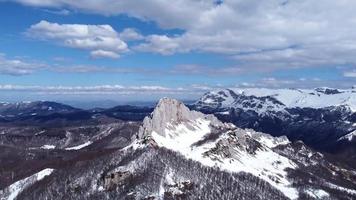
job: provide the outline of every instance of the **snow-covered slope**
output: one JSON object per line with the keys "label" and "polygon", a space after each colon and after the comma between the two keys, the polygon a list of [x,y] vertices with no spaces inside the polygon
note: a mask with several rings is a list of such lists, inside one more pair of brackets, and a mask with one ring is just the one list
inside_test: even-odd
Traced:
{"label": "snow-covered slope", "polygon": [[35,183],[50,175],[54,170],[52,169],[47,168],[31,176],[24,179],[18,181],[14,183],[0,192],[0,199],[3,200],[12,200],[16,199],[19,194],[25,189]]}
{"label": "snow-covered slope", "polygon": [[269,111],[277,112],[281,111],[283,112],[286,107],[285,105],[273,97],[269,96],[262,96],[258,97],[253,95],[246,95],[242,93],[237,93],[230,89],[223,89],[225,90],[213,91],[209,92],[204,95],[198,100],[195,104],[198,109],[203,108],[215,109],[224,108],[228,109],[229,108],[239,108],[245,110],[245,111],[252,110],[260,114],[263,114]]}
{"label": "snow-covered slope", "polygon": [[[333,106],[337,106],[344,105],[348,107],[355,112],[356,110],[356,89],[343,90],[337,89],[326,88],[306,89],[277,89],[255,88],[248,88],[244,89],[238,88],[233,88],[231,89],[237,96],[241,95],[243,96],[266,97],[271,97],[275,99],[284,105],[288,108],[293,108],[298,107],[303,108],[307,107],[312,108],[323,108]],[[233,102],[230,97],[224,99],[222,105],[231,105],[231,102]],[[218,93],[220,92],[213,91],[211,94]],[[206,99],[205,102],[209,102],[209,99]]]}
{"label": "snow-covered slope", "polygon": [[243,89],[239,88],[230,88],[232,89],[227,89],[208,92],[200,99],[195,103],[201,106],[208,106],[213,108],[222,107],[228,107],[247,108],[254,107],[258,110],[275,110],[277,111],[286,108],[297,108],[295,107],[304,108],[321,108],[344,105],[350,108],[351,110],[356,111],[356,89],[345,90],[341,90],[326,88],[318,88],[311,90],[303,89],[277,89],[255,88],[247,88]]}
{"label": "snow-covered slope", "polygon": [[356,137],[356,130],[355,130],[350,133],[344,136],[340,137],[339,141],[344,141],[342,140],[346,141],[350,141],[349,142],[353,141]]}
{"label": "snow-covered slope", "polygon": [[287,177],[286,169],[292,169],[298,167],[295,163],[287,158],[273,151],[273,147],[290,143],[286,137],[278,138],[274,138],[268,135],[250,130],[243,130],[238,128],[231,124],[221,122],[212,115],[205,115],[195,111],[191,111],[182,103],[172,99],[165,98],[160,100],[156,108],[150,117],[145,118],[144,123],[139,132],[135,146],[145,144],[150,144],[155,146],[162,147],[178,152],[188,158],[199,162],[207,166],[213,167],[217,167],[223,170],[233,172],[247,172],[263,179],[281,191],[288,197],[295,200],[298,196],[297,190],[292,187]]}

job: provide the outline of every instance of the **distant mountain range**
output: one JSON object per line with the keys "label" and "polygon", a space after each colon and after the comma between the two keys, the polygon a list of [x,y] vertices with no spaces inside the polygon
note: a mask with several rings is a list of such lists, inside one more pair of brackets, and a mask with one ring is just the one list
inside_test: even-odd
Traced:
{"label": "distant mountain range", "polygon": [[195,102],[188,105],[173,99],[163,98],[153,107],[146,107],[123,105],[111,108],[81,109],[59,103],[42,101],[36,102],[0,103],[0,195],[0,199],[209,199],[356,199],[356,119],[355,108],[356,94],[355,89],[347,90],[340,90],[328,88],[318,88],[313,90],[277,89],[227,89],[208,92]]}
{"label": "distant mountain range", "polygon": [[[165,98],[160,100],[152,112],[141,122],[124,121],[120,120],[97,124],[83,124],[58,127],[26,126],[27,127],[8,126],[0,128],[1,172],[0,199],[156,199],[323,199],[356,199],[356,172],[337,157],[317,152],[299,141],[291,142],[285,136],[276,137],[249,129],[241,129],[230,123],[224,123],[214,116],[191,110],[182,103],[173,99]],[[125,108],[115,108],[113,112],[126,112]],[[131,113],[138,108],[126,107]]]}

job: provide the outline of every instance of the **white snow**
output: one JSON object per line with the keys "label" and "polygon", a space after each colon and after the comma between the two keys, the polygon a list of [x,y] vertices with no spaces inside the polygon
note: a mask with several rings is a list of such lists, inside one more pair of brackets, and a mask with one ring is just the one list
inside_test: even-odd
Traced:
{"label": "white snow", "polygon": [[91,141],[87,141],[86,143],[76,146],[67,148],[64,149],[67,150],[78,150],[90,145],[91,144],[93,143]]}
{"label": "white snow", "polygon": [[[274,138],[266,134],[254,132],[253,130],[246,130],[240,129],[230,124],[223,123],[214,117],[190,110],[179,102],[169,99],[162,99],[150,117],[146,117],[142,126],[139,132],[140,139],[134,142],[129,146],[135,149],[143,147],[146,145],[155,145],[175,151],[181,154],[187,158],[201,163],[210,167],[216,167],[228,172],[246,172],[263,179],[282,192],[291,199],[295,199],[299,196],[297,191],[288,180],[286,169],[298,167],[294,162],[285,157],[278,154],[271,149],[276,146],[290,143],[286,137]],[[227,130],[214,139],[205,140],[215,129],[220,130]],[[248,150],[249,145],[257,145],[250,141],[254,140],[262,145],[252,153]],[[226,156],[222,156],[220,149],[221,146],[226,147],[230,154]],[[230,91],[228,96],[218,93],[228,99],[227,102],[232,103],[232,99],[229,99]],[[144,143],[148,138],[150,143]],[[204,141],[202,144],[198,141]],[[214,130],[210,129],[214,126]]]}
{"label": "white snow", "polygon": [[46,132],[47,131],[43,130],[35,134],[35,136],[41,135],[42,134]]}
{"label": "white snow", "polygon": [[256,140],[258,141],[262,144],[266,145],[269,148],[273,148],[280,145],[285,145],[290,143],[290,141],[286,138],[288,137],[274,137],[270,135],[266,134],[259,133],[262,134],[258,137],[257,135]]}
{"label": "white snow", "polygon": [[50,175],[54,170],[54,169],[47,168],[31,176],[24,179],[18,181],[9,186],[2,191],[0,191],[0,194],[1,200],[14,200],[23,190],[36,182],[41,180],[45,177]]}
{"label": "white snow", "polygon": [[347,140],[351,142],[352,141],[355,136],[356,138],[356,130],[355,130],[350,133],[339,138],[338,141],[343,140]]}
{"label": "white snow", "polygon": [[55,149],[56,146],[52,145],[44,145],[39,148],[43,149]]}
{"label": "white snow", "polygon": [[351,90],[338,90],[342,92],[342,93],[328,95],[318,91],[309,89],[278,89],[256,88],[247,88],[245,89],[235,88],[231,89],[238,94],[243,94],[249,96],[253,95],[259,97],[268,96],[272,96],[281,102],[288,107],[292,108],[293,107],[298,107],[305,108],[303,107],[320,108],[342,105],[347,105],[354,113],[356,110],[356,93]]}
{"label": "white snow", "polygon": [[209,128],[210,121],[205,120],[201,119],[197,119],[197,120],[189,125],[193,125],[196,130],[192,130],[188,128],[187,127],[187,126],[183,124],[179,124],[178,126],[174,127],[170,124],[166,125],[171,128],[169,129],[165,129],[165,133],[166,135],[165,137],[155,132],[152,132],[152,137],[159,146],[163,146],[169,149],[175,150],[176,151],[180,151],[183,149],[188,149],[190,152],[190,146],[194,143],[202,139],[206,134],[210,132],[210,126]]}
{"label": "white snow", "polygon": [[311,197],[318,199],[323,199],[329,197],[329,195],[326,191],[319,189],[307,189],[305,192]]}
{"label": "white snow", "polygon": [[356,195],[356,190],[343,187],[339,186],[336,185],[331,183],[327,183],[327,185],[331,188],[344,192],[345,192],[349,194]]}
{"label": "white snow", "polygon": [[354,124],[351,126],[356,127],[356,123],[352,123]]}
{"label": "white snow", "polygon": [[[251,109],[249,106],[246,107],[243,102],[241,102],[231,95],[230,90],[215,90],[217,91],[212,91],[202,97],[199,101],[204,104],[206,104],[211,107],[220,106],[223,108],[238,108],[242,109],[246,111]],[[285,106],[278,104],[276,104],[268,99],[264,100],[262,100],[254,98],[253,100],[247,99],[242,101],[248,101],[249,104],[254,105],[252,109],[259,114],[263,114],[270,110],[284,112]],[[227,112],[223,113],[220,114],[230,114]]]}
{"label": "white snow", "polygon": [[[252,155],[244,151],[238,149],[234,149],[235,153],[235,158],[221,158],[220,161],[215,161],[208,157],[203,156],[204,153],[211,149],[216,145],[216,141],[209,142],[199,146],[191,146],[195,143],[203,139],[205,135],[211,132],[209,125],[210,121],[202,119],[197,119],[196,121],[192,121],[188,124],[180,124],[174,127],[170,124],[166,127],[170,127],[165,130],[165,137],[155,132],[152,132],[152,139],[160,146],[179,152],[189,159],[197,161],[207,166],[214,167],[218,167],[224,170],[232,172],[238,172],[245,171],[263,179],[284,193],[288,197],[292,199],[298,198],[298,194],[297,190],[291,187],[291,183],[288,181],[287,176],[286,168],[296,168],[296,165],[290,160],[272,151],[269,147],[273,147],[278,145],[288,143],[284,139],[279,142],[273,142],[271,138],[266,138],[262,137],[258,139],[261,142],[266,142],[265,146],[266,150],[261,150],[256,152],[256,155]],[[186,126],[193,126],[195,129],[190,129]]]}
{"label": "white snow", "polygon": [[218,112],[217,114],[225,115],[229,115],[231,113],[229,111],[225,111],[223,112]]}

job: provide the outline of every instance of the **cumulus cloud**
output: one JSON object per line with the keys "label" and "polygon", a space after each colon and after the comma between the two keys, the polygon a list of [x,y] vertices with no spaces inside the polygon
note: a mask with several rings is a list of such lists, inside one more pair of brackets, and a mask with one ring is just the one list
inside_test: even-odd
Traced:
{"label": "cumulus cloud", "polygon": [[7,58],[4,54],[0,54],[0,74],[15,75],[17,76],[30,74],[34,72],[35,71],[46,68],[47,67],[45,64],[21,60],[22,59],[11,59]]}
{"label": "cumulus cloud", "polygon": [[135,50],[146,52],[151,52],[158,53],[164,55],[171,55],[179,51],[183,51],[179,43],[175,38],[171,38],[167,36],[163,35],[150,35],[145,38],[146,42],[147,43],[142,43],[134,47]]}
{"label": "cumulus cloud", "polygon": [[27,30],[26,34],[31,37],[39,39],[46,40],[58,43],[65,46],[78,49],[89,50],[92,57],[97,58],[118,58],[120,53],[128,52],[128,47],[126,43],[119,38],[119,34],[109,25],[94,25],[72,24],[61,24],[53,23],[46,21],[42,21],[38,23],[33,25]]}
{"label": "cumulus cloud", "polygon": [[132,28],[125,28],[119,35],[122,40],[127,41],[141,40],[144,39],[144,36],[142,35],[136,30]]}
{"label": "cumulus cloud", "polygon": [[14,1],[27,5],[38,7],[61,8],[69,8],[85,12],[101,14],[106,16],[124,14],[144,20],[156,21],[161,27],[168,28],[175,28],[188,27],[194,24],[187,19],[192,20],[199,17],[203,11],[210,8],[216,4],[212,1],[179,0],[173,1],[151,0],[152,1],[122,0],[119,1],[115,0],[78,0],[74,1],[70,0],[14,0]]}
{"label": "cumulus cloud", "polygon": [[[183,34],[171,36],[163,34],[159,35],[155,34],[146,36],[143,42],[132,48],[139,51],[158,53],[164,55],[171,55],[178,52],[204,52],[222,54],[232,58],[239,65],[243,68],[251,67],[262,70],[271,70],[292,67],[296,68],[301,67],[331,66],[348,64],[356,65],[356,26],[355,13],[356,1],[352,0],[337,1],[333,0],[324,0],[323,2],[312,0],[287,1],[283,0],[226,0],[218,4],[214,1],[186,0],[167,1],[155,0],[150,1],[124,0],[119,1],[113,0],[98,0],[94,1],[80,0],[75,1],[67,0],[48,0],[44,1],[32,0],[15,0],[26,5],[64,9],[73,9],[85,12],[96,13],[104,15],[114,15],[125,14],[142,20],[155,21],[162,29],[175,28],[183,30]],[[79,42],[63,42],[68,46],[92,49],[98,43],[91,41],[83,40]],[[94,48],[94,50],[112,51],[119,54],[122,50],[114,50],[110,48]],[[62,41],[68,40],[61,37]]]}
{"label": "cumulus cloud", "polygon": [[100,50],[91,51],[90,54],[92,58],[109,58],[116,59],[120,57],[120,55],[114,52],[110,51],[105,51],[100,49]]}

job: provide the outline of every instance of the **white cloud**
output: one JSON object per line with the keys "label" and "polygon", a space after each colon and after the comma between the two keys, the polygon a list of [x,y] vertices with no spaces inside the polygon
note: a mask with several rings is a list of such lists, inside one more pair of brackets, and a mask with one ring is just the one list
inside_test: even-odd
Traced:
{"label": "white cloud", "polygon": [[348,72],[344,72],[344,76],[347,77],[352,78],[356,78],[356,71],[346,71]]}
{"label": "white cloud", "polygon": [[128,52],[128,47],[126,43],[119,38],[119,34],[109,25],[94,25],[72,24],[63,24],[51,23],[46,21],[42,21],[32,26],[27,30],[26,34],[31,37],[46,40],[52,41],[68,47],[80,49],[89,50],[93,57],[97,57],[118,58],[120,53]]}
{"label": "white cloud", "polygon": [[46,68],[46,65],[42,63],[38,63],[34,62],[26,61],[19,59],[10,59],[6,58],[4,54],[0,54],[0,74],[15,75],[25,75],[33,73],[35,71]]}
{"label": "white cloud", "polygon": [[206,91],[201,89],[195,88],[172,88],[156,85],[129,86],[117,85],[107,85],[85,86],[49,86],[27,85],[15,85],[7,84],[5,85],[0,85],[0,91],[15,92],[25,92],[45,94],[64,94],[71,95],[86,94],[90,95],[101,94],[151,94],[149,95],[156,94],[188,94],[193,93],[199,91]]}
{"label": "white cloud", "polygon": [[92,58],[109,58],[116,59],[120,57],[120,55],[114,52],[110,51],[98,50],[94,50],[96,51],[91,51],[90,54]]}
{"label": "white cloud", "polygon": [[171,55],[179,51],[181,51],[179,42],[177,42],[175,38],[171,38],[167,36],[163,35],[151,35],[145,38],[146,42],[147,43],[141,43],[133,48],[139,51],[150,52],[158,53],[164,55]]}
{"label": "white cloud", "polygon": [[[356,65],[356,25],[355,14],[356,0],[344,0],[340,1],[330,0],[317,1],[311,0],[288,1],[284,0],[225,0],[218,6],[215,1],[193,0],[184,0],[168,1],[156,0],[148,1],[126,0],[79,0],[75,1],[69,0],[18,0],[16,1],[26,5],[64,9],[72,9],[84,12],[96,13],[104,15],[114,15],[125,14],[142,20],[153,21],[163,28],[177,28],[183,30],[184,34],[172,36],[154,34],[145,38],[144,42],[133,48],[139,51],[152,52],[164,55],[171,55],[178,52],[205,52],[223,54],[233,58],[243,68],[251,67],[261,70],[269,70],[292,67],[309,67],[339,65],[349,64]],[[72,47],[85,48],[95,46],[92,41],[80,40],[80,43],[73,41],[65,44]],[[119,53],[121,51],[103,48],[94,48]]]}
{"label": "white cloud", "polygon": [[66,9],[56,10],[43,9],[43,11],[49,13],[57,15],[61,15],[66,16],[71,14],[71,13],[70,11]]}
{"label": "white cloud", "polygon": [[131,28],[125,28],[119,35],[122,40],[127,41],[141,40],[144,39],[144,36],[137,32],[135,29]]}
{"label": "white cloud", "polygon": [[75,0],[77,1],[69,0],[14,0],[17,2],[27,5],[39,7],[62,8],[69,8],[85,12],[102,14],[106,16],[111,15],[127,14],[130,16],[145,20],[155,21],[161,26],[167,28],[178,28],[193,26],[192,20],[196,18],[200,18],[201,12],[214,6],[213,1],[178,0],[172,1],[153,0],[149,1],[127,0]]}

